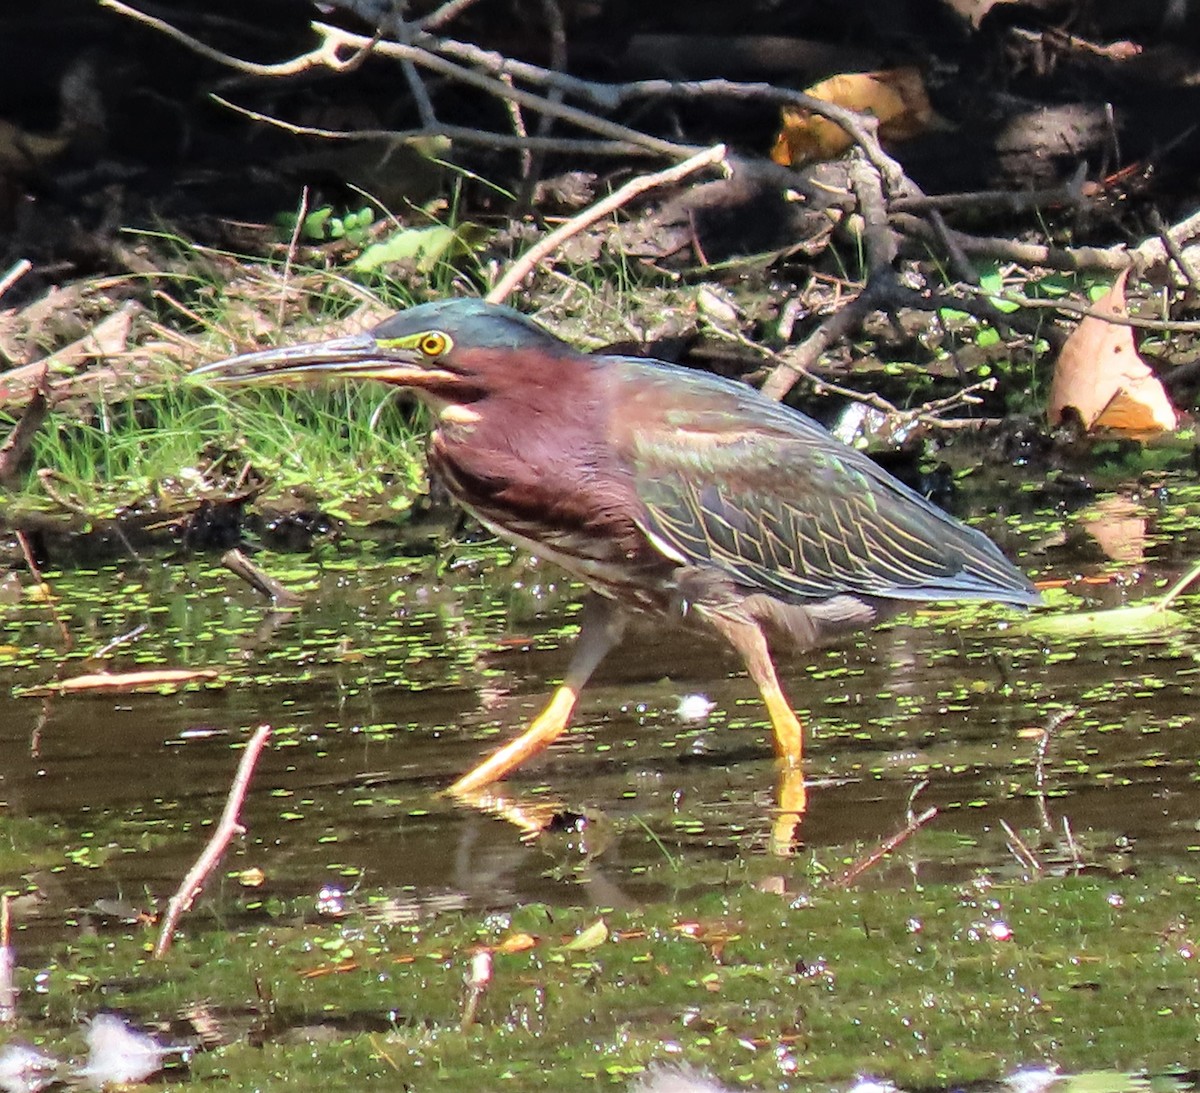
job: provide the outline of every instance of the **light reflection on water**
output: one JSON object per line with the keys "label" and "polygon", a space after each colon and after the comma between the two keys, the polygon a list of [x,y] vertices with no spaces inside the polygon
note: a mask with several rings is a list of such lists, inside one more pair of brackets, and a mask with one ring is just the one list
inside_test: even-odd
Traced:
{"label": "light reflection on water", "polygon": [[[694,635],[639,627],[584,692],[573,732],[545,758],[520,771],[508,787],[523,800],[556,799],[569,816],[588,815],[583,834],[568,831],[527,846],[512,826],[440,799],[436,791],[531,718],[566,665],[577,591],[541,567],[484,549],[437,580],[423,561],[356,559],[316,563],[266,556],[263,564],[308,593],[303,611],[271,617],[249,590],[203,561],[134,564],[52,577],[60,612],[85,652],[145,622],[148,632],[116,651],[108,667],[215,666],[231,673],[227,685],[168,695],[8,700],[0,731],[0,769],[8,822],[26,821],[55,845],[41,855],[53,871],[51,919],[102,896],[162,897],[174,888],[219,809],[237,758],[231,747],[264,721],[276,727],[244,813],[249,835],[233,852],[226,873],[257,866],[277,893],[316,892],[324,882],[367,883],[440,905],[501,906],[532,899],[613,903],[658,898],[672,888],[670,861],[680,855],[719,862],[765,851],[774,783],[769,731],[755,691],[731,653]],[[1001,822],[1013,829],[1041,868],[1128,868],[1140,859],[1191,859],[1196,852],[1197,647],[1184,637],[1138,645],[1078,641],[1047,650],[1013,632],[1002,609],[969,613],[923,611],[841,648],[780,659],[783,682],[810,727],[808,769],[814,781],[801,856],[836,864],[902,827],[911,808],[939,807],[939,820],[872,875],[875,881],[961,878],[981,869],[1011,871],[1029,867]],[[0,687],[20,687],[52,677],[59,652],[57,628],[41,605],[30,602],[11,612],[1,639]],[[1039,763],[1038,730],[1068,706],[1078,711],[1057,728]],[[712,706],[705,716],[680,716],[680,700],[689,694]],[[76,659],[63,673],[95,669]]]}

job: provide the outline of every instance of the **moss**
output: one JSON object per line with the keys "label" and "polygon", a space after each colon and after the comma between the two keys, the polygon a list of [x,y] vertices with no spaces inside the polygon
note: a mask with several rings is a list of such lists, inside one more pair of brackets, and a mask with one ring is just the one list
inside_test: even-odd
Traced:
{"label": "moss", "polygon": [[[152,1023],[202,1000],[230,1042],[195,1058],[190,1079],[209,1090],[357,1087],[575,1089],[592,1081],[605,1086],[665,1055],[689,1059],[733,1080],[769,1085],[846,1080],[866,1070],[907,1085],[942,1086],[1001,1076],[1025,1064],[1051,1062],[1069,1070],[1104,1068],[1159,1071],[1195,1064],[1200,991],[1195,978],[1195,886],[1176,873],[1138,879],[1095,877],[1048,879],[1030,884],[946,886],[886,892],[847,892],[821,887],[781,898],[737,880],[680,905],[603,913],[606,932],[595,930],[596,912],[529,905],[506,914],[448,915],[417,924],[392,926],[366,901],[337,921],[295,925],[285,917],[236,933],[196,918],[162,964],[147,958],[148,932],[79,939],[22,974],[24,997],[41,1008],[41,1029],[60,1027],[93,1008],[116,1006]],[[468,991],[463,975],[480,949],[491,952],[492,974],[467,1029],[460,1028]],[[36,974],[41,994],[28,994]],[[582,934],[584,948],[566,947]]]}

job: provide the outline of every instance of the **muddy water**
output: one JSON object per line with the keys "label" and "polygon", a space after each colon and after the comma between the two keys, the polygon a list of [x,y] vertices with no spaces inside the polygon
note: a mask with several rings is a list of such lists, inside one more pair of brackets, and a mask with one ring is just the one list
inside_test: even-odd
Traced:
{"label": "muddy water", "polygon": [[[259,563],[307,597],[301,611],[273,617],[253,592],[208,558],[133,561],[93,571],[48,574],[57,612],[30,595],[0,611],[0,782],[3,880],[11,891],[37,892],[21,913],[51,932],[103,899],[144,906],[168,896],[201,847],[222,804],[242,741],[262,722],[276,729],[244,810],[246,833],[207,896],[231,916],[279,896],[342,892],[362,884],[392,892],[401,915],[445,907],[502,907],[533,899],[614,906],[670,896],[680,860],[710,862],[715,876],[734,856],[765,855],[775,786],[768,727],[753,688],[729,652],[689,634],[637,629],[586,689],[573,734],[509,782],[517,803],[559,812],[559,831],[530,844],[509,821],[454,805],[437,791],[532,717],[566,666],[579,591],[556,572],[495,547],[460,551],[450,563],[400,558],[382,546],[347,556],[259,556]],[[903,825],[910,810],[938,806],[938,819],[870,875],[875,883],[1079,868],[1133,869],[1145,861],[1191,861],[1200,853],[1197,697],[1200,613],[1194,596],[1182,603],[1192,629],[1135,644],[1125,634],[1044,644],[1015,631],[1019,615],[1002,609],[924,611],[836,649],[780,659],[783,682],[809,726],[810,807],[795,869],[835,872]],[[1178,574],[1200,531],[1164,521],[1137,564],[1114,565],[1084,551],[1032,552],[1046,529],[1013,521],[999,531],[1037,578],[1063,580],[1092,607],[1135,602]],[[106,668],[216,667],[219,681],[169,694],[37,698],[23,693],[33,685],[96,668],[86,657],[143,624],[146,630],[105,655]]]}

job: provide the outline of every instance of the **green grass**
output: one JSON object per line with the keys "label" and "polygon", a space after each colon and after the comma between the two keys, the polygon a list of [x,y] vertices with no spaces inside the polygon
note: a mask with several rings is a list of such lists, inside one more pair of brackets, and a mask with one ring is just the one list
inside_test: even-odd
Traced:
{"label": "green grass", "polygon": [[[129,507],[202,496],[218,496],[236,486],[244,467],[247,481],[267,481],[267,497],[299,492],[320,498],[322,508],[335,514],[351,502],[394,494],[400,508],[423,483],[422,428],[411,407],[398,401],[392,391],[375,384],[336,384],[304,390],[245,390],[228,395],[172,384],[125,402],[54,412],[34,440],[29,470],[17,489],[23,503],[47,507],[63,502],[94,517],[112,516]],[[57,498],[48,497],[37,471],[52,471],[51,489]]]}

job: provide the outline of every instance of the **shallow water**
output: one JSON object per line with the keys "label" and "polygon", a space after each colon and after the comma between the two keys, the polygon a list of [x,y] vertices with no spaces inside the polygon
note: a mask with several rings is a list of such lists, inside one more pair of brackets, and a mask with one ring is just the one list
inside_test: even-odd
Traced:
{"label": "shallow water", "polygon": [[[755,692],[732,653],[693,634],[642,626],[587,687],[571,734],[507,783],[513,798],[559,812],[562,830],[529,844],[513,825],[438,797],[438,790],[531,719],[566,666],[579,591],[554,570],[495,547],[465,548],[449,562],[397,557],[383,544],[352,555],[259,556],[260,564],[307,597],[301,611],[273,616],[251,590],[208,558],[153,560],[46,575],[75,651],[64,655],[62,630],[46,604],[29,596],[0,614],[0,693],[11,692],[0,727],[0,767],[11,856],[4,873],[38,895],[21,912],[50,935],[97,899],[125,899],[141,907],[168,896],[198,851],[223,802],[241,743],[260,722],[275,727],[243,814],[248,833],[224,863],[225,887],[208,895],[229,913],[271,897],[369,885],[394,892],[414,915],[445,907],[505,907],[531,900],[621,906],[675,895],[680,859],[713,865],[767,853],[775,780],[768,725]],[[920,611],[836,649],[779,658],[783,683],[810,729],[807,769],[812,780],[797,869],[836,872],[930,804],[940,809],[935,822],[867,876],[867,883],[964,879],[981,871],[1002,874],[1190,861],[1200,852],[1196,693],[1200,659],[1194,628],[1136,644],[1125,636],[1040,642],[1018,633],[1019,614],[1003,608]],[[1176,507],[1152,514],[1141,564],[1115,566],[1070,549],[1033,553],[1055,515],[984,522],[1038,579],[1067,581],[1089,607],[1131,603],[1162,589],[1200,544],[1189,486],[1179,487]],[[151,667],[217,667],[221,680],[169,695],[25,697],[24,688],[96,668],[85,657],[144,623],[145,631],[111,651],[104,663],[112,671]],[[261,869],[265,884],[241,890],[236,876]],[[1195,595],[1181,607],[1199,625]]]}

